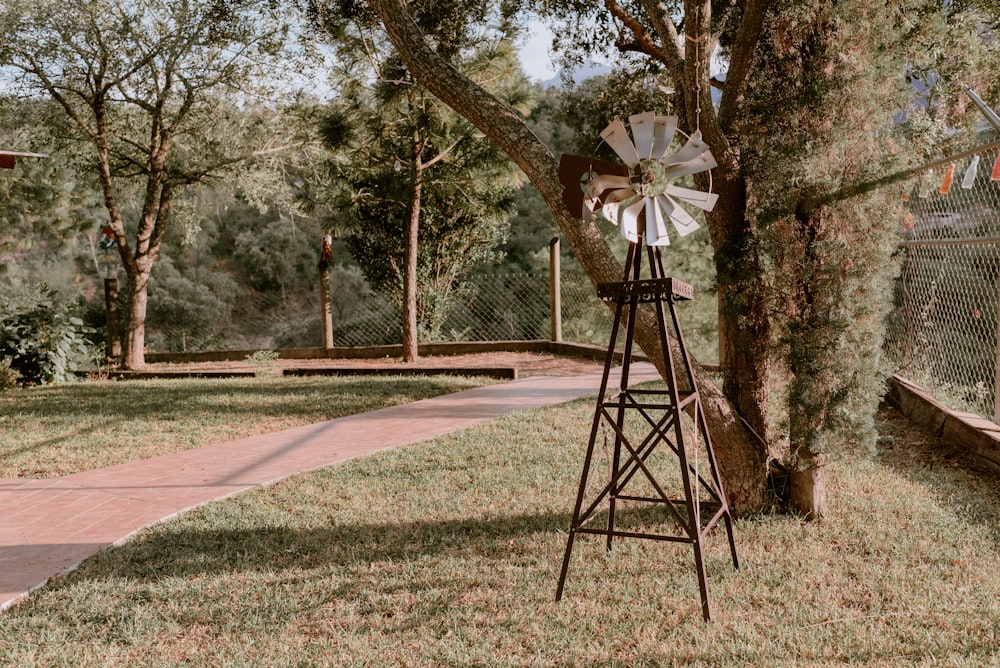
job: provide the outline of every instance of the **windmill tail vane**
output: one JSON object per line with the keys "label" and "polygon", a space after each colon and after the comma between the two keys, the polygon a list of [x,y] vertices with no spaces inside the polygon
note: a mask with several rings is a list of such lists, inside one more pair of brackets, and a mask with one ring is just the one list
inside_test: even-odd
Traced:
{"label": "windmill tail vane", "polygon": [[[565,186],[564,203],[588,221],[598,209],[607,220],[619,226],[622,237],[636,244],[644,237],[646,244],[653,246],[669,246],[667,220],[671,222],[678,235],[684,237],[699,228],[699,224],[682,204],[710,212],[718,200],[718,194],[690,189],[675,184],[680,178],[712,170],[718,164],[698,131],[689,136],[678,130],[676,116],[662,116],[650,111],[629,116],[629,128],[619,119],[612,121],[601,133],[602,138],[625,165],[564,154],[560,164],[560,179]],[[687,137],[684,143],[674,154],[666,154],[678,133]]]}

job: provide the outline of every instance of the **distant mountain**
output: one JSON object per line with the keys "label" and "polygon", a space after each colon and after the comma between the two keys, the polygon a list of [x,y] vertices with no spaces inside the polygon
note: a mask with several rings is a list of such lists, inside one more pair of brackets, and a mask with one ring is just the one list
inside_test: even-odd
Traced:
{"label": "distant mountain", "polygon": [[[608,74],[612,71],[610,65],[591,62],[588,62],[570,70],[571,79],[574,83],[579,84],[588,79]],[[543,89],[547,89],[553,87],[561,87],[563,84],[563,72],[566,70],[560,70],[556,75],[549,79],[539,82]]]}

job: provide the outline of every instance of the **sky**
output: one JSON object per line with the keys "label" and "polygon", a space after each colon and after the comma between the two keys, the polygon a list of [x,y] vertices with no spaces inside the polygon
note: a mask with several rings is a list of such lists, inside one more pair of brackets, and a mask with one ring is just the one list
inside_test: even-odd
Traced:
{"label": "sky", "polygon": [[528,27],[529,34],[522,44],[519,50],[521,64],[528,77],[532,80],[538,82],[548,80],[555,76],[557,70],[552,61],[552,57],[549,53],[553,38],[553,34],[550,29],[538,20],[533,20]]}

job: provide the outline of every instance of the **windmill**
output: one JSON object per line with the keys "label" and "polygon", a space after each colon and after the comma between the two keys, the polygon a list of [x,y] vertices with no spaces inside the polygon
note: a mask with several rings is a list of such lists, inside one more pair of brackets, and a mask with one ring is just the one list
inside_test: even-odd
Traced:
{"label": "windmill", "polygon": [[[629,117],[629,128],[616,118],[599,134],[624,164],[564,154],[558,171],[564,188],[563,199],[570,211],[589,221],[599,209],[604,218],[617,225],[629,248],[622,281],[598,284],[598,297],[614,305],[615,315],[599,393],[555,599],[562,599],[575,538],[580,534],[604,535],[609,553],[615,538],[642,538],[692,544],[704,619],[710,619],[709,591],[702,547],[708,532],[720,522],[726,527],[734,568],[739,568],[732,521],[691,364],[675,308],[675,301],[693,299],[692,286],[666,276],[660,249],[670,244],[669,221],[676,235],[684,237],[700,227],[691,210],[712,211],[719,196],[679,185],[681,179],[709,171],[717,164],[698,130],[688,136],[678,130],[676,117],[646,112]],[[630,388],[628,382],[638,305],[651,303],[655,308],[666,390]],[[659,527],[621,525],[619,504],[663,507],[670,524]],[[613,454],[609,458],[609,481],[590,490],[592,470],[601,475],[594,463],[598,434],[605,432],[605,450],[613,433]],[[623,322],[625,332],[618,392],[608,397],[609,379]],[[671,497],[663,480],[679,481],[682,495]],[[645,244],[651,278],[639,279]],[[673,153],[668,152],[678,138],[685,140]],[[674,353],[669,339],[676,340],[679,353]]]}
{"label": "windmill", "polygon": [[[684,206],[711,212],[718,201],[718,195],[681,186],[677,182],[689,176],[709,171],[718,165],[698,130],[689,137],[677,129],[677,118],[649,111],[628,117],[632,135],[620,119],[615,119],[599,134],[624,164],[565,154],[560,160],[559,177],[564,187],[563,200],[571,212],[588,221],[598,208],[606,219],[619,227],[621,235],[632,243],[639,243],[642,236],[648,246],[665,246],[670,244],[666,220],[670,221],[679,236],[684,237],[699,228],[698,222]],[[668,152],[679,134],[687,139],[673,154]]]}

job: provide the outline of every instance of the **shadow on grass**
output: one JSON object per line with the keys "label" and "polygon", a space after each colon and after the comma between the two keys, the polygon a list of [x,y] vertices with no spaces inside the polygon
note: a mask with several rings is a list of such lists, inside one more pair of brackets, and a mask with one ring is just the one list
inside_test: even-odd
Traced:
{"label": "shadow on grass", "polygon": [[882,407],[877,415],[880,438],[877,455],[879,462],[890,467],[908,480],[930,490],[941,506],[950,509],[959,521],[985,528],[993,541],[995,549],[1000,549],[1000,477],[978,465],[972,457],[921,427],[910,422],[898,411],[889,407]]}
{"label": "shadow on grass", "polygon": [[[357,406],[362,397],[372,404],[382,405],[381,398],[401,395],[419,397],[444,394],[465,388],[445,379],[429,378],[383,377],[374,378],[352,377],[344,378],[212,380],[159,380],[109,384],[80,384],[46,388],[30,396],[15,393],[16,403],[11,410],[21,416],[42,418],[57,414],[61,416],[105,414],[128,417],[130,421],[185,419],[193,413],[224,411],[235,420],[242,414],[269,417],[313,416],[317,411],[315,398],[308,396],[326,392],[329,410],[334,414],[341,405]],[[242,397],[242,402],[234,404],[233,397]]]}
{"label": "shadow on grass", "polygon": [[76,574],[82,578],[99,579],[105,575],[150,582],[168,578],[243,572],[265,572],[319,568],[362,566],[377,562],[410,562],[423,557],[472,557],[491,560],[509,559],[512,542],[539,533],[565,533],[571,515],[562,513],[542,513],[480,518],[372,523],[348,523],[316,528],[262,526],[245,529],[194,529],[162,530],[113,549],[86,563]]}
{"label": "shadow on grass", "polygon": [[109,418],[84,428],[77,428],[70,432],[39,441],[29,441],[19,447],[15,447],[11,449],[3,448],[0,452],[5,459],[30,452],[37,451],[53,446],[70,445],[82,436],[104,432],[114,426],[114,420]]}

